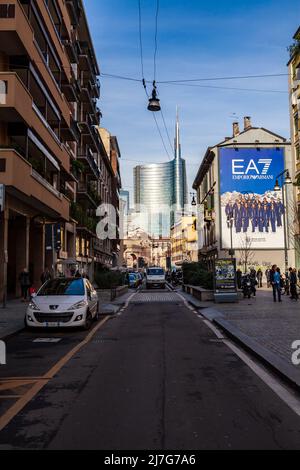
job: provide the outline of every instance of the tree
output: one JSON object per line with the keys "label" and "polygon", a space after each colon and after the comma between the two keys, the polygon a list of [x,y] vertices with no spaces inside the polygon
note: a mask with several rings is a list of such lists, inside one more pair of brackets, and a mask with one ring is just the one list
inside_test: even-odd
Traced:
{"label": "tree", "polygon": [[244,269],[244,273],[246,273],[249,265],[253,262],[254,254],[254,250],[253,252],[251,248],[252,246],[252,241],[251,237],[250,237],[245,234],[245,238],[241,238],[240,245],[239,254],[240,252],[240,261],[241,267],[242,265]]}
{"label": "tree", "polygon": [[298,202],[292,201],[289,205],[289,218],[288,229],[289,239],[292,246],[295,251],[297,259],[298,258],[300,258],[300,209],[297,203]]}

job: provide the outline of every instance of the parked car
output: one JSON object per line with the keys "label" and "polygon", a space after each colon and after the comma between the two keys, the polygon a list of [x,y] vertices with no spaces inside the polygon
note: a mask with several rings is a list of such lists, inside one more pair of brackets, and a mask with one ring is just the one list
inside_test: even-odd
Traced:
{"label": "parked car", "polygon": [[139,284],[139,280],[136,274],[137,273],[129,273],[128,276],[128,284],[129,288],[137,288]]}
{"label": "parked car", "polygon": [[32,328],[71,327],[81,327],[87,330],[91,327],[93,320],[98,318],[98,306],[99,308],[98,294],[88,279],[80,278],[58,278],[46,282],[33,297],[28,306],[25,317],[25,326]]}
{"label": "parked car", "polygon": [[159,287],[164,289],[165,287],[166,282],[165,273],[163,269],[158,267],[152,267],[147,269],[146,280],[146,285],[147,289],[151,288],[152,287]]}

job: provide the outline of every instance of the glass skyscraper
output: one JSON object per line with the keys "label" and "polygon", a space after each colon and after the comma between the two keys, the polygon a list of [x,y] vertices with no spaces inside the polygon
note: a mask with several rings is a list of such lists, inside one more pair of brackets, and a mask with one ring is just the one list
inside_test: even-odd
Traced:
{"label": "glass skyscraper", "polygon": [[177,113],[176,124],[176,132],[174,150],[174,160],[162,163],[141,165],[134,168],[134,184],[135,206],[137,211],[147,211],[148,215],[147,227],[144,227],[148,234],[155,237],[169,237],[171,225],[175,223],[176,214],[170,210],[174,207],[176,211],[181,212],[187,202],[187,184],[185,160],[181,158],[181,150],[179,124],[178,114]]}

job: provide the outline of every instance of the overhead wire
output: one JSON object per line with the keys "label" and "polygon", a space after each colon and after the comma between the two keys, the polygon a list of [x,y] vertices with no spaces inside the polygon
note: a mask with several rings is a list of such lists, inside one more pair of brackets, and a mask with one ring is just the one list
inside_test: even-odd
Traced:
{"label": "overhead wire", "polygon": [[156,62],[158,46],[158,21],[160,4],[159,0],[157,0],[156,5],[155,27],[155,34],[154,57],[154,61],[153,59],[154,65],[154,75],[153,73],[154,79],[154,83],[156,80]]}
{"label": "overhead wire", "polygon": [[[141,81],[147,98],[150,98],[147,90],[147,83],[149,83],[145,80],[144,73],[144,65],[143,50],[142,19],[142,15],[141,0],[138,0],[138,7],[139,29],[139,34],[140,56],[142,79]],[[157,0],[156,15],[155,38],[154,64],[154,74],[156,74],[156,58],[158,45],[157,41],[158,31],[158,24],[159,4],[159,0]],[[160,138],[164,149],[169,159],[171,159],[170,155],[167,149],[160,127],[156,117],[154,113],[152,113],[154,121]]]}

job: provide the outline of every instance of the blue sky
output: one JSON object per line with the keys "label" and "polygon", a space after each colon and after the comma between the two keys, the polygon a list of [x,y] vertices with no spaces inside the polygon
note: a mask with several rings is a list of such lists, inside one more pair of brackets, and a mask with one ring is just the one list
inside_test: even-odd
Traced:
{"label": "blue sky", "polygon": [[[287,46],[292,43],[292,37],[299,25],[300,11],[300,0],[219,0],[215,2],[200,0],[160,0],[157,64],[157,81],[180,79],[287,73],[286,64],[288,60]],[[198,83],[203,86],[158,85],[158,89],[165,119],[172,142],[174,137],[175,108],[179,106],[181,129],[182,153],[187,162],[189,190],[207,147],[220,141],[230,134],[234,115],[242,120],[245,115],[251,115],[253,125],[264,127],[289,138],[288,93],[256,92],[211,88],[206,86],[248,88],[288,92],[287,77],[282,77],[213,81]],[[140,83],[101,77],[101,106],[103,116],[102,125],[118,137],[122,155],[122,179],[124,189],[133,190],[133,167],[140,162],[156,162],[168,159],[150,112],[146,109],[147,99]],[[102,73],[113,74],[141,78],[137,0],[84,0],[89,23],[100,67]],[[142,6],[144,59],[145,77],[148,81],[153,79],[154,32],[156,0],[141,0]],[[169,153],[171,152],[160,115],[158,119]]]}

